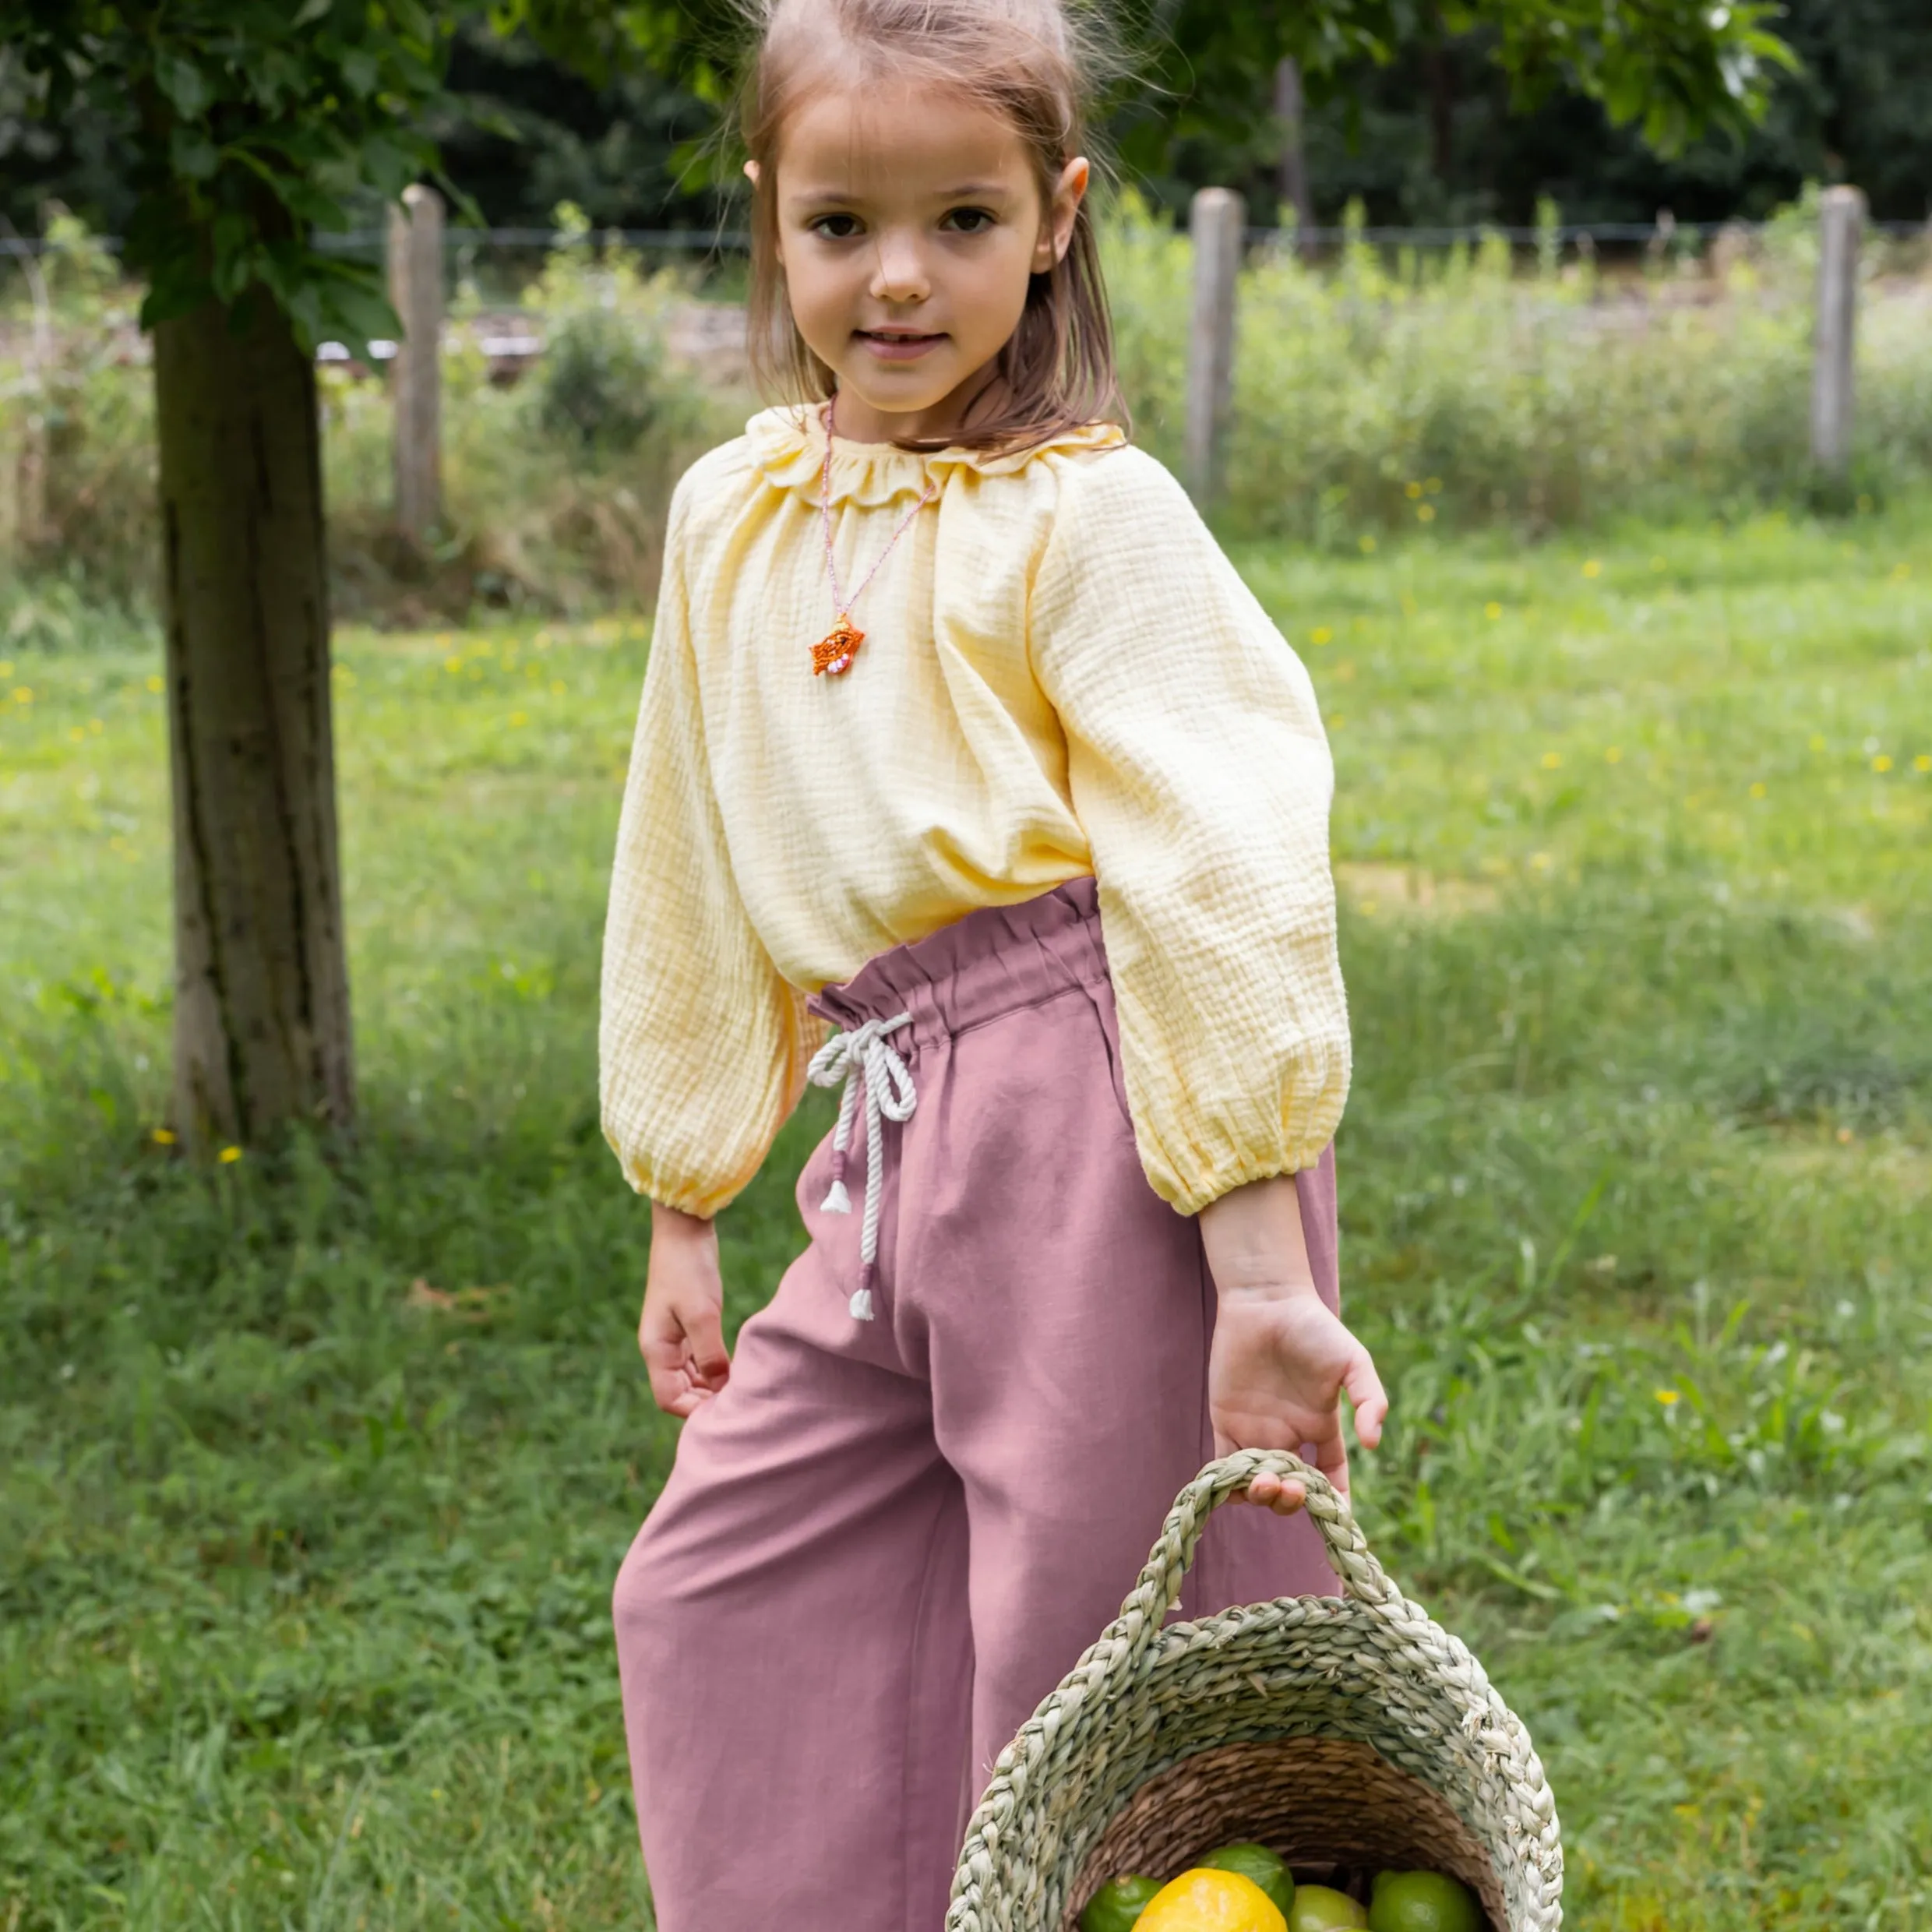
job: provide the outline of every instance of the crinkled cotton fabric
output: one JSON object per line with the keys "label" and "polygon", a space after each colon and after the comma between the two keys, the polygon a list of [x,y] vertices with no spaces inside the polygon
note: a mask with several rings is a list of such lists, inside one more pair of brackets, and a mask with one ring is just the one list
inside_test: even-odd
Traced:
{"label": "crinkled cotton fabric", "polygon": [[[673,1208],[710,1216],[747,1183],[799,1095],[822,1029],[807,997],[979,908],[1013,904],[1088,875],[1095,879],[1120,1022],[1124,1082],[1138,1154],[1154,1191],[1184,1214],[1249,1181],[1312,1166],[1333,1137],[1345,1101],[1351,1063],[1327,844],[1333,769],[1308,674],[1163,467],[1108,425],[1089,425],[1022,453],[919,453],[833,438],[829,495],[840,580],[850,586],[885,559],[851,615],[866,640],[843,675],[813,675],[810,650],[834,622],[820,512],[827,434],[816,411],[769,410],[691,468],[673,495],[661,594],[620,824],[604,954],[601,1052],[604,1130],[633,1187]],[[936,492],[887,553],[893,534],[929,483]]]}

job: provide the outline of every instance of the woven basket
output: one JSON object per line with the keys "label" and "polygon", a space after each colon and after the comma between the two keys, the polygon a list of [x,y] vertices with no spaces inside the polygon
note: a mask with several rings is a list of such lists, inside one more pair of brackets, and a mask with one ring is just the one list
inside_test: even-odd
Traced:
{"label": "woven basket", "polygon": [[[1112,1624],[1004,1750],[969,1827],[955,1877],[946,1932],[1074,1932],[1080,1912],[1102,1882],[1130,1871],[1167,1878],[1222,1843],[1258,1840],[1280,1853],[1303,1878],[1361,1889],[1375,1869],[1434,1869],[1459,1877],[1481,1899],[1493,1932],[1554,1932],[1561,1923],[1562,1851],[1553,1801],[1528,1736],[1465,1646],[1401,1595],[1370,1553],[1345,1503],[1318,1473],[1286,1453],[1243,1451],[1211,1465],[1180,1493],[1136,1587]],[[1166,1623],[1208,1515],[1264,1469],[1300,1479],[1344,1596],[1285,1598],[1191,1622]]]}

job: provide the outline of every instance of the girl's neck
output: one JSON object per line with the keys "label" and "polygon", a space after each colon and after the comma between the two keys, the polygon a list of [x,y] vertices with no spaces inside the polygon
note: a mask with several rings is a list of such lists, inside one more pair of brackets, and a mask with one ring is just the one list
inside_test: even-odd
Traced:
{"label": "girl's neck", "polygon": [[990,366],[979,370],[928,410],[905,412],[880,411],[851,390],[837,392],[827,405],[825,420],[831,434],[839,440],[866,443],[933,442],[957,435],[976,404],[996,400],[992,393],[999,378]]}

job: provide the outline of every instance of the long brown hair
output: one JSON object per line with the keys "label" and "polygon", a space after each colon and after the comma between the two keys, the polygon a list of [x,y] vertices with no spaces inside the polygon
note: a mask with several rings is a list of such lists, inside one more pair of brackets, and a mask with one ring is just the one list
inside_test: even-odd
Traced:
{"label": "long brown hair", "polygon": [[[833,372],[809,349],[795,326],[779,259],[774,186],[778,146],[788,111],[834,52],[857,62],[862,76],[926,82],[955,89],[1010,122],[1025,143],[1045,208],[1066,162],[1084,152],[1088,105],[1112,62],[1097,19],[1057,0],[750,0],[756,40],[739,92],[739,125],[746,153],[759,169],[753,196],[747,346],[760,386],[787,400],[826,400],[836,388]],[[1112,329],[1093,222],[1084,197],[1065,255],[1047,271],[1032,274],[1019,324],[997,358],[996,379],[983,393],[992,403],[952,437],[908,442],[904,447],[1021,450],[1095,421],[1127,422],[1115,372]]]}

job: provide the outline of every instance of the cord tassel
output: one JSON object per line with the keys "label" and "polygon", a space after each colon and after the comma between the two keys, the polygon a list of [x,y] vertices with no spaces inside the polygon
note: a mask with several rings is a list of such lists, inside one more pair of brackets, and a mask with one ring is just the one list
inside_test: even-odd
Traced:
{"label": "cord tassel", "polygon": [[853,1320],[866,1321],[875,1320],[883,1119],[904,1123],[913,1112],[917,1098],[908,1068],[886,1037],[911,1021],[909,1011],[888,1020],[873,1019],[828,1039],[813,1056],[807,1072],[811,1084],[828,1087],[843,1082],[837,1122],[833,1136],[830,1185],[821,1205],[823,1211],[849,1214],[851,1202],[844,1182],[861,1084],[866,1102],[866,1167],[860,1249],[861,1278],[848,1304]]}
{"label": "cord tassel", "polygon": [[822,1211],[844,1214],[851,1213],[851,1202],[844,1180],[847,1158],[845,1149],[835,1146],[831,1161],[831,1183],[821,1205]]}
{"label": "cord tassel", "polygon": [[862,1268],[861,1285],[851,1298],[848,1311],[855,1320],[869,1322],[875,1319],[873,1289],[877,1272],[876,1262],[866,1262]]}

